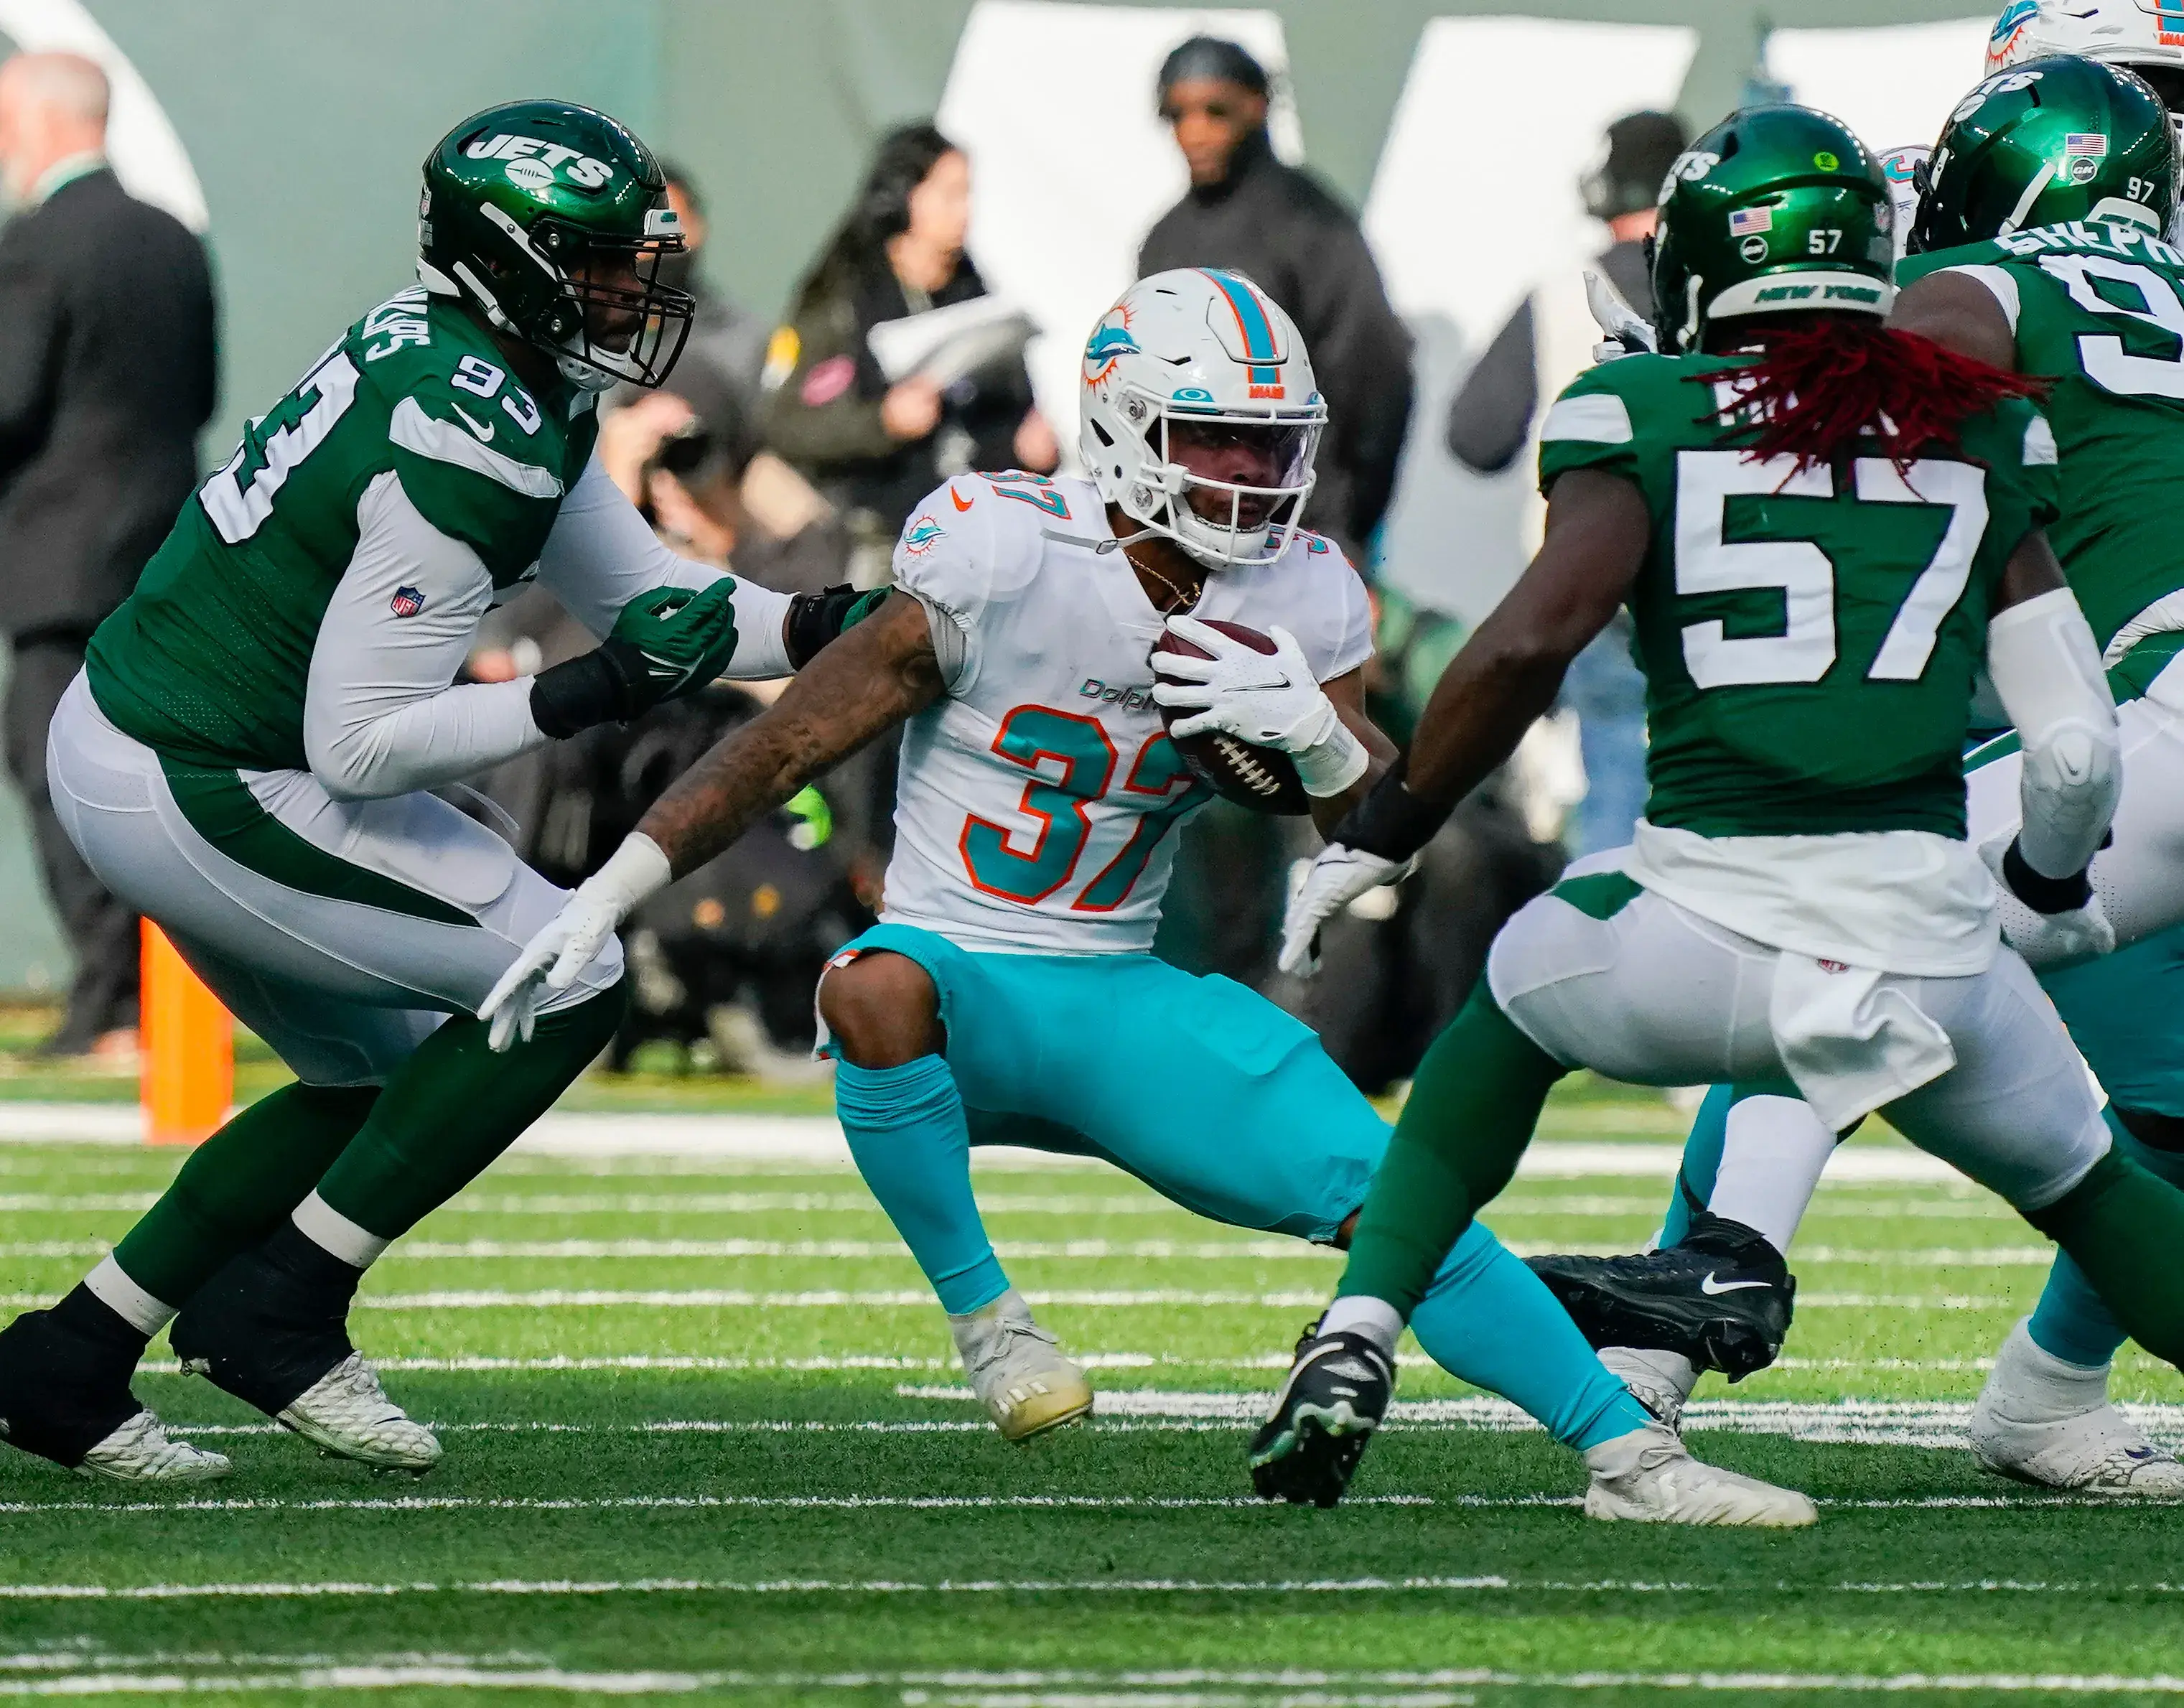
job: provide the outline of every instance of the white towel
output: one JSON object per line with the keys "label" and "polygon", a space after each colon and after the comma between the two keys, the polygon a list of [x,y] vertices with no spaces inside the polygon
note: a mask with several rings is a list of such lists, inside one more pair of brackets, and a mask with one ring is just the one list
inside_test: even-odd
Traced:
{"label": "white towel", "polygon": [[1954,1066],[1956,1057],[1946,1031],[1915,1005],[1900,978],[1875,970],[1785,951],[1779,954],[1769,1005],[1769,1024],[1786,1071],[1824,1122],[1839,1132],[1863,1116],[1934,1079]]}

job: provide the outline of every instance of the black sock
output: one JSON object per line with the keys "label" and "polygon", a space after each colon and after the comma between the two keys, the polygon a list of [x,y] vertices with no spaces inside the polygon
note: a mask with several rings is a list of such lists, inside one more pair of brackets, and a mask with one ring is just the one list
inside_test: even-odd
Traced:
{"label": "black sock", "polygon": [[345,1305],[353,1298],[365,1271],[339,1259],[308,1237],[292,1220],[287,1220],[259,1247],[259,1256],[311,1291],[331,1294]]}
{"label": "black sock", "polygon": [[132,1360],[142,1355],[151,1337],[135,1327],[81,1282],[48,1312],[52,1324],[95,1344],[128,1355]]}

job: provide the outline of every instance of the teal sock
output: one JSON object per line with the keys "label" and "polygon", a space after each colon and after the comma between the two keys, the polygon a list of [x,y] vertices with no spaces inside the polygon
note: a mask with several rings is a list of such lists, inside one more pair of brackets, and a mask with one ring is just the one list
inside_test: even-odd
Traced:
{"label": "teal sock", "polygon": [[965,1315],[997,1299],[1009,1285],[984,1231],[969,1182],[967,1119],[959,1088],[944,1058],[928,1054],[891,1069],[866,1069],[843,1060],[838,1063],[835,1086],[838,1116],[863,1179],[901,1235],[950,1315]]}
{"label": "teal sock", "polygon": [[1541,1423],[1557,1440],[1582,1451],[1646,1426],[1653,1416],[1605,1366],[1543,1282],[1483,1225],[1474,1221],[1449,1255],[1412,1316],[1411,1327],[1423,1349],[1449,1372],[1513,1402]]}
{"label": "teal sock", "polygon": [[1681,1163],[1658,1242],[1663,1248],[1674,1246],[1689,1232],[1691,1208],[1705,1206],[1709,1202],[1725,1145],[1728,1115],[1736,1100],[1736,1088],[1726,1083],[1712,1086],[1703,1099],[1688,1134]]}
{"label": "teal sock", "polygon": [[[2075,1260],[2065,1253],[2059,1253],[2028,1327],[2031,1338],[2044,1351],[2067,1362],[2089,1367],[2105,1366],[2128,1337]],[[2110,1109],[2103,1112],[2118,1149],[2157,1177],[2184,1188],[2184,1154],[2146,1145],[2128,1132]]]}

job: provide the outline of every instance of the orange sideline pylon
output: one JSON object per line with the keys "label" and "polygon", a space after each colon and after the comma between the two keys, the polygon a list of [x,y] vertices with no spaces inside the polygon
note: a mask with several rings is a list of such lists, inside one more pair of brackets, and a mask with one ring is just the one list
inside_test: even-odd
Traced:
{"label": "orange sideline pylon", "polygon": [[234,1065],[231,1017],[150,919],[142,921],[142,1097],[148,1143],[193,1144],[208,1137],[225,1119],[233,1097]]}

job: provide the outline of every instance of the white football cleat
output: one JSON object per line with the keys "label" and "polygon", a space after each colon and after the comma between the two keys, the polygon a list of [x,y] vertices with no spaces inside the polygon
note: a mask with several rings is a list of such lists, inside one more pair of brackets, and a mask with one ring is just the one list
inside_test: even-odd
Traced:
{"label": "white football cleat", "polygon": [[376,1372],[359,1354],[353,1353],[276,1416],[278,1421],[332,1454],[383,1469],[408,1471],[421,1475],[437,1465],[443,1451],[431,1429],[410,1418],[387,1396]]}
{"label": "white football cleat", "polygon": [[2054,1357],[2031,1339],[2028,1320],[2015,1326],[2002,1349],[1970,1416],[1970,1435],[1975,1458],[1983,1469],[2026,1483],[2087,1494],[2132,1498],[2184,1499],[2184,1464],[2151,1440],[2107,1399],[2109,1366],[2081,1366]]}
{"label": "white football cleat", "polygon": [[156,1415],[147,1408],[131,1417],[86,1451],[75,1468],[79,1474],[133,1484],[184,1484],[211,1481],[229,1475],[233,1467],[226,1456],[167,1438]]}
{"label": "white football cleat", "polygon": [[1601,1349],[1597,1355],[1602,1364],[1626,1386],[1633,1396],[1670,1428],[1678,1428],[1682,1410],[1701,1373],[1692,1360],[1680,1354],[1659,1349],[1613,1347]]}
{"label": "white football cleat", "polygon": [[1587,1517],[1601,1520],[1708,1526],[1788,1528],[1810,1526],[1819,1515],[1807,1496],[1694,1460],[1678,1435],[1665,1424],[1653,1422],[1586,1451],[1584,1456],[1592,1475],[1583,1507]]}
{"label": "white football cleat", "polygon": [[1004,1438],[1016,1442],[1079,1419],[1091,1411],[1095,1394],[1083,1371],[1058,1351],[1056,1337],[1037,1326],[1021,1295],[1013,1287],[996,1299],[971,1314],[949,1316],[950,1331],[975,1394],[989,1412]]}

